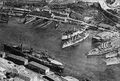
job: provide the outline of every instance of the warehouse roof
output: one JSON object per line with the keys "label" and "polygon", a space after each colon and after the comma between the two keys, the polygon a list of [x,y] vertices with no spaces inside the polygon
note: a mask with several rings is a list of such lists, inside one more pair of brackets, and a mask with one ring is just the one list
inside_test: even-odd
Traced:
{"label": "warehouse roof", "polygon": [[29,64],[31,64],[40,68],[48,70],[49,68],[45,66],[40,64],[33,61],[29,62]]}

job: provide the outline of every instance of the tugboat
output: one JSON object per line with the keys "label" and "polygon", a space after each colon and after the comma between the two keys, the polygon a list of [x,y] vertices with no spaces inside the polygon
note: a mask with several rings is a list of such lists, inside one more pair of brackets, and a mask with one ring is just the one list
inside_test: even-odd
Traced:
{"label": "tugboat", "polygon": [[101,32],[95,35],[92,39],[93,42],[103,42],[108,41],[112,39],[117,38],[120,36],[119,32],[115,31],[103,31],[105,32]]}
{"label": "tugboat", "polygon": [[80,29],[75,29],[70,31],[66,31],[62,36],[62,40],[68,39],[78,34],[80,34],[84,32],[88,27],[89,26],[86,26]]}
{"label": "tugboat", "polygon": [[76,45],[80,42],[86,39],[89,35],[89,33],[85,32],[83,32],[83,33],[75,35],[68,39],[64,40],[63,39],[63,44],[62,48],[66,48],[67,47]]}
{"label": "tugboat", "polygon": [[25,48],[21,45],[13,45],[15,46],[4,44],[4,51],[10,53],[14,54],[18,56],[21,56],[25,58],[25,57],[28,58],[29,61],[34,61],[38,63],[42,64],[48,67],[52,70],[57,73],[61,73],[63,71],[64,67],[64,65],[60,62],[59,62],[53,58],[48,55],[45,51],[39,51],[39,52],[35,50],[31,49],[33,48],[30,48],[26,49],[28,48],[24,49]]}
{"label": "tugboat", "polygon": [[[102,55],[108,53],[117,49],[120,47],[120,45],[115,45],[115,41],[114,44],[112,41],[108,41],[106,42],[100,44],[102,45],[100,45],[96,48],[93,49],[89,51],[88,55]],[[117,44],[117,43],[116,42],[116,44]]]}

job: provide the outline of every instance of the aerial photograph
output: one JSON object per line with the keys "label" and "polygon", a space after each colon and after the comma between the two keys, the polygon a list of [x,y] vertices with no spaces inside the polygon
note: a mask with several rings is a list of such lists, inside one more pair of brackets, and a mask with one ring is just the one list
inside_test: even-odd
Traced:
{"label": "aerial photograph", "polygon": [[0,81],[120,81],[120,0],[0,0]]}

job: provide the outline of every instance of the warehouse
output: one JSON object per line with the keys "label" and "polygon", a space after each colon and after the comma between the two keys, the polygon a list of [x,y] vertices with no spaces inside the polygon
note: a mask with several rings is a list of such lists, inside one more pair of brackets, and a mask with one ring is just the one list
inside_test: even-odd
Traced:
{"label": "warehouse", "polygon": [[26,68],[28,68],[32,70],[41,74],[46,74],[50,72],[50,69],[47,67],[33,61],[32,61],[27,64],[29,65],[26,65]]}
{"label": "warehouse", "polygon": [[7,54],[6,57],[6,59],[11,61],[19,65],[23,65],[27,64],[28,60],[20,56],[19,56],[12,54]]}

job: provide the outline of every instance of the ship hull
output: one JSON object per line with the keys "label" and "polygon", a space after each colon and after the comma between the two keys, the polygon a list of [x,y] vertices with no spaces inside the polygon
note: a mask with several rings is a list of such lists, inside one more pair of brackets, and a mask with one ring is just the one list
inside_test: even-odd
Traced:
{"label": "ship hull", "polygon": [[68,39],[78,34],[80,34],[84,32],[87,28],[88,27],[86,27],[82,29],[77,31],[72,34],[66,35],[62,35],[62,40]]}
{"label": "ship hull", "polygon": [[77,45],[84,40],[90,35],[88,34],[86,34],[86,36],[79,40],[73,43],[72,42],[67,44],[63,44],[62,48],[64,48],[72,46],[76,46]]}
{"label": "ship hull", "polygon": [[85,30],[85,29],[82,31],[78,31],[74,33],[71,35],[64,35],[62,36],[62,40],[68,39],[71,38],[71,37],[76,35],[79,34],[83,33]]}
{"label": "ship hull", "polygon": [[120,58],[118,57],[111,57],[113,58],[109,58],[103,61],[107,62],[106,63],[106,65],[110,65],[119,64],[120,62]]}

